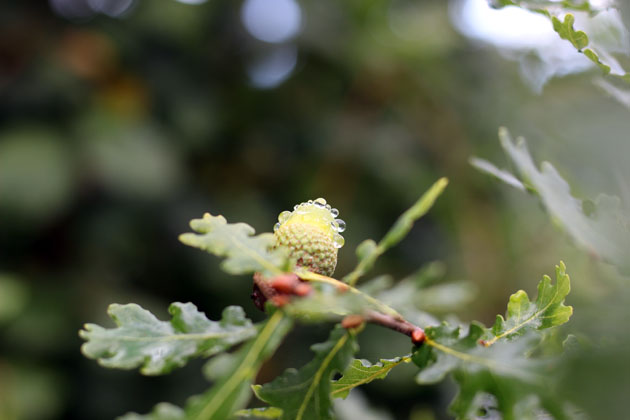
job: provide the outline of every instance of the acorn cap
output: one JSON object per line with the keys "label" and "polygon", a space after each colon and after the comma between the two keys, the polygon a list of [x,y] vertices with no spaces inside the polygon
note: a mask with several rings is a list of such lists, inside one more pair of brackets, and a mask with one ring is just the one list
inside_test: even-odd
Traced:
{"label": "acorn cap", "polygon": [[337,261],[337,250],[344,245],[344,237],[339,233],[345,231],[345,221],[336,218],[339,214],[338,210],[327,204],[325,199],[319,198],[296,205],[293,211],[283,211],[278,218],[278,222],[274,227],[274,233],[278,245],[287,247],[290,251],[290,255],[295,261],[297,266],[303,267],[313,272],[328,276],[333,275]]}

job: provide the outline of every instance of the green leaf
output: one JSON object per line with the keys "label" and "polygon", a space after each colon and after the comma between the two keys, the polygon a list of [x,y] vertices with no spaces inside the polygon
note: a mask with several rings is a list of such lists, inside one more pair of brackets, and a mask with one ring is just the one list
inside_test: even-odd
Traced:
{"label": "green leaf", "polygon": [[598,256],[616,265],[623,271],[630,270],[630,223],[628,219],[628,210],[622,208],[620,198],[601,194],[594,202],[594,207],[586,216],[583,206],[583,201],[575,198],[571,194],[569,185],[549,162],[543,162],[540,170],[536,166],[528,150],[524,138],[514,143],[506,129],[502,127],[499,131],[499,135],[502,146],[520,173],[522,182],[530,187],[539,197],[553,220],[563,227],[579,246],[585,249],[591,254]]}
{"label": "green leaf", "polygon": [[372,268],[377,258],[390,248],[400,242],[409,232],[415,222],[427,213],[444,190],[448,184],[447,178],[441,178],[431,186],[429,190],[425,192],[415,204],[401,215],[379,243],[377,246],[373,240],[367,240],[362,242],[357,249],[357,254],[359,258],[359,262],[356,268],[350,273],[343,278],[343,281],[351,285],[355,285],[359,278]]}
{"label": "green leaf", "polygon": [[[509,5],[515,6],[541,14],[550,19],[554,29],[562,39],[568,40],[575,48],[600,68],[604,75],[613,74],[626,82],[630,82],[629,73],[624,70],[619,62],[614,58],[613,53],[625,49],[625,40],[622,34],[628,33],[622,23],[609,21],[605,30],[598,29],[598,24],[591,25],[594,32],[592,42],[584,31],[576,31],[574,27],[575,17],[567,11],[586,12],[592,17],[605,10],[609,10],[610,6],[603,5],[597,6],[591,4],[588,0],[580,1],[564,0],[560,1],[552,0],[490,0],[494,7],[503,7]],[[592,48],[585,48],[590,44],[597,44],[599,53]],[[559,13],[566,13],[562,22],[558,17]]]}
{"label": "green leaf", "polygon": [[282,420],[321,420],[332,419],[331,378],[335,372],[343,372],[357,349],[355,340],[351,333],[338,325],[331,333],[327,341],[310,347],[315,353],[315,358],[299,370],[289,369],[270,383],[255,386],[254,391],[257,397],[275,407],[280,407],[283,411]]}
{"label": "green leaf", "polygon": [[379,363],[373,364],[366,360],[360,359],[353,359],[341,378],[332,382],[331,391],[331,395],[335,398],[346,398],[351,390],[356,387],[370,382],[376,379],[384,379],[393,368],[401,364],[410,362],[411,356],[403,356],[392,359],[380,359]]}
{"label": "green leaf", "polygon": [[602,71],[605,76],[611,72],[611,67],[601,61],[599,55],[592,50],[593,49],[588,48],[583,51],[583,54],[598,66]]}
{"label": "green leaf", "polygon": [[558,33],[561,38],[569,41],[574,47],[580,51],[588,45],[589,41],[588,37],[584,31],[575,31],[573,27],[575,19],[572,14],[569,13],[564,16],[564,21],[560,21],[557,17],[553,16],[551,19],[554,30]]}
{"label": "green leaf", "polygon": [[118,327],[107,329],[95,324],[86,324],[79,334],[87,342],[82,345],[82,353],[89,358],[96,359],[102,366],[110,368],[132,369],[140,366],[142,374],[151,375],[165,374],[176,367],[184,366],[189,359],[196,356],[207,357],[226,350],[236,344],[252,338],[256,333],[256,328],[246,317],[241,307],[229,306],[224,310],[220,321],[211,321],[191,303],[172,303],[168,309],[172,317],[171,321],[160,321],[150,312],[135,304],[113,304],[108,307],[108,314]]}
{"label": "green leaf", "polygon": [[[569,319],[572,309],[562,304],[570,289],[569,279],[562,263],[556,269],[557,284],[553,285],[547,275],[538,286],[539,295],[535,302],[530,302],[525,293],[520,291],[511,296],[505,320],[499,315],[493,329],[487,329],[481,324],[473,322],[466,331],[458,326],[442,325],[425,329],[426,339],[423,345],[413,350],[412,361],[421,369],[416,378],[419,384],[430,384],[438,382],[451,374],[460,388],[456,398],[451,405],[451,411],[460,419],[474,418],[483,401],[494,401],[504,420],[530,418],[528,413],[545,412],[557,419],[566,418],[565,413],[559,399],[554,394],[557,383],[553,373],[557,366],[557,358],[548,356],[563,350],[541,331],[557,327]],[[489,341],[480,340],[489,336],[494,338]],[[546,346],[545,351],[540,351],[542,346]],[[509,339],[498,341],[504,337]]]}
{"label": "green leaf", "polygon": [[478,340],[484,335],[485,329],[482,325],[475,323],[471,324],[467,335],[462,335],[462,330],[458,327],[452,327],[444,323],[441,326],[425,328],[426,340],[425,344],[412,354],[412,361],[422,369],[415,380],[420,384],[433,384],[441,381],[450,373],[459,366],[462,361],[473,361],[475,359],[466,353],[478,345]]}
{"label": "green leaf", "polygon": [[118,417],[118,420],[185,420],[186,416],[184,410],[176,406],[169,403],[160,403],[156,405],[151,413],[145,415],[141,415],[136,413],[131,413]]}
{"label": "green leaf", "polygon": [[485,342],[489,345],[504,337],[509,339],[523,334],[529,330],[537,329],[539,330],[561,325],[567,322],[573,313],[573,307],[564,305],[564,301],[570,290],[570,280],[563,262],[560,262],[560,266],[556,266],[556,284],[552,285],[550,276],[545,275],[538,286],[538,295],[535,302],[531,302],[526,292],[521,290],[510,296],[505,319],[501,315],[497,316],[495,323],[491,329],[493,338]]}
{"label": "green leaf", "polygon": [[489,395],[496,399],[497,407],[505,420],[520,419],[518,407],[533,396],[539,401],[542,408],[553,414],[556,419],[564,418],[562,410],[557,404],[559,400],[554,394],[554,381],[547,376],[552,371],[553,359],[535,359],[528,356],[540,341],[539,335],[525,335],[518,340],[497,342],[493,347],[483,347],[478,342],[485,332],[483,326],[473,323],[465,335],[459,327],[453,327],[446,324],[426,329],[427,341],[413,353],[412,359],[421,369],[416,379],[419,384],[432,384],[442,380],[450,373],[460,389],[449,409],[459,419],[473,419],[480,406],[481,400]]}
{"label": "green leaf", "polygon": [[[238,350],[229,360],[229,368],[223,367],[220,373],[214,376],[217,381],[204,394],[192,397],[188,400],[184,411],[186,420],[224,420],[232,418],[237,412],[245,407],[251,395],[251,386],[262,364],[273,354],[294,323],[281,311],[277,309],[261,327],[257,337]],[[132,419],[145,420],[166,420],[159,417],[144,417],[132,418]],[[155,412],[161,404],[157,404]]]}
{"label": "green leaf", "polygon": [[193,420],[204,420],[208,419],[219,420],[231,418],[236,411],[243,408],[247,403],[251,394],[251,386],[263,362],[267,360],[275,351],[291,328],[294,322],[281,311],[277,309],[261,329],[256,339],[250,342],[236,353],[234,360],[234,369],[220,377],[212,388],[202,395],[193,399],[186,407],[187,418]]}
{"label": "green leaf", "polygon": [[217,256],[226,258],[222,265],[223,270],[231,274],[243,274],[259,272],[266,276],[270,276],[290,270],[286,249],[282,248],[273,249],[275,242],[273,233],[265,233],[255,236],[255,229],[244,223],[228,224],[223,216],[213,216],[206,212],[202,219],[195,219],[191,221],[190,226],[196,233],[185,233],[179,236],[181,243],[204,250]]}
{"label": "green leaf", "polygon": [[282,417],[282,409],[275,407],[262,407],[260,408],[252,408],[248,409],[240,410],[235,413],[235,416],[239,417],[250,418],[255,418],[274,419]]}

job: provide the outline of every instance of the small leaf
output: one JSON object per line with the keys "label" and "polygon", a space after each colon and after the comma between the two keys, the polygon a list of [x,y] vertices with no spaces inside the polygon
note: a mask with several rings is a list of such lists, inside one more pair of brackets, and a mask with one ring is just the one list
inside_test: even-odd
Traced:
{"label": "small leaf", "polygon": [[169,403],[160,403],[156,405],[151,413],[145,415],[141,415],[136,413],[131,413],[118,417],[118,420],[185,420],[186,416],[184,410],[176,406]]}
{"label": "small leaf", "polygon": [[158,320],[152,313],[135,304],[120,305],[112,304],[108,309],[108,315],[116,322],[117,328],[107,329],[95,324],[86,324],[80,335],[87,342],[82,345],[82,353],[89,358],[96,359],[103,366],[110,368],[132,369],[140,366],[142,374],[151,375],[164,374],[176,367],[184,366],[189,359],[200,355],[206,357],[227,350],[232,346],[251,338],[256,334],[256,327],[246,318],[242,308],[234,306],[227,307],[223,312],[223,318],[219,321],[211,321],[191,303],[172,303],[168,309],[172,317],[171,322]]}
{"label": "small leaf", "polygon": [[588,37],[584,31],[575,31],[573,27],[575,19],[572,14],[569,13],[564,16],[564,21],[560,21],[557,17],[552,17],[552,24],[554,29],[559,35],[563,39],[567,40],[572,43],[573,46],[580,51],[588,45],[589,41]]}
{"label": "small leaf", "polygon": [[346,330],[337,325],[326,342],[314,345],[310,348],[315,352],[315,358],[299,370],[289,369],[270,383],[255,386],[254,391],[257,397],[275,407],[280,407],[283,411],[282,420],[323,420],[332,419],[331,378],[334,372],[343,372],[357,349],[354,337]]}
{"label": "small leaf", "polygon": [[260,408],[253,408],[240,410],[235,413],[235,417],[250,418],[255,418],[274,419],[282,417],[282,409],[275,407],[262,407]]}
{"label": "small leaf", "polygon": [[583,51],[583,54],[598,66],[602,71],[605,76],[611,72],[611,67],[602,62],[599,57],[597,53],[595,53],[592,49],[588,48]]}
{"label": "small leaf", "polygon": [[281,273],[289,269],[286,249],[282,248],[271,249],[275,246],[275,239],[273,233],[264,233],[254,237],[255,230],[250,226],[244,223],[228,224],[223,216],[213,216],[206,212],[202,219],[195,219],[191,221],[190,226],[196,233],[185,233],[179,236],[181,243],[204,250],[217,256],[226,258],[222,265],[223,270],[231,274],[244,274],[256,272],[260,272],[267,276]]}
{"label": "small leaf", "polygon": [[509,300],[505,319],[499,314],[491,330],[494,336],[487,344],[491,344],[501,338],[511,338],[522,335],[529,330],[536,329],[544,329],[564,324],[568,321],[574,309],[570,306],[565,306],[564,301],[570,290],[570,280],[567,274],[565,265],[561,262],[556,268],[556,284],[552,286],[550,277],[545,275],[543,279],[538,286],[538,295],[535,302],[531,302],[526,292],[520,290],[512,295]]}
{"label": "small leaf", "polygon": [[356,387],[370,382],[376,379],[384,379],[393,368],[403,363],[408,363],[411,359],[410,355],[391,359],[380,359],[380,363],[372,364],[368,360],[358,359],[353,359],[341,378],[332,382],[332,391],[331,395],[335,398],[346,398],[351,390]]}
{"label": "small leaf", "polygon": [[357,253],[359,257],[359,262],[356,268],[350,273],[343,278],[343,281],[351,285],[355,285],[359,278],[372,268],[377,258],[390,248],[400,242],[409,232],[415,222],[427,213],[444,190],[448,184],[447,178],[441,178],[432,185],[418,200],[415,204],[401,215],[379,243],[376,246],[374,240],[367,240],[362,242],[357,249]]}

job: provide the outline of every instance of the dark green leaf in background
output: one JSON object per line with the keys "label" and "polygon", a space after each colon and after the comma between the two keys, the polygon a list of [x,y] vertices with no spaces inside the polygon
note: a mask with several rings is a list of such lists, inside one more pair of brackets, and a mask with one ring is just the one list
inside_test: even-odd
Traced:
{"label": "dark green leaf in background", "polygon": [[381,241],[377,245],[373,240],[369,239],[362,242],[357,249],[357,254],[359,262],[356,268],[342,279],[351,285],[355,285],[359,278],[372,268],[377,258],[390,248],[399,243],[410,231],[414,223],[429,211],[437,199],[442,193],[448,184],[448,179],[444,178],[440,178],[407,210],[399,217]]}

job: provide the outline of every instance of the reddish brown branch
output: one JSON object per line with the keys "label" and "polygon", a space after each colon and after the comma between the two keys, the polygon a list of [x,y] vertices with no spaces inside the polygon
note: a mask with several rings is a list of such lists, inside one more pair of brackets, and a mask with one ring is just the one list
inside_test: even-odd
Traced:
{"label": "reddish brown branch", "polygon": [[[271,300],[276,306],[280,307],[285,305],[289,302],[292,295],[303,296],[308,295],[312,290],[311,286],[307,283],[303,281],[294,273],[288,273],[276,276],[272,278],[266,279],[259,273],[254,273],[254,290],[252,294],[252,298],[257,307],[264,311],[264,305],[267,300]],[[411,337],[413,343],[420,346],[426,339],[423,329],[411,323],[400,316],[395,316],[371,310],[363,314],[354,314],[346,316],[342,321],[342,326],[348,329],[355,328],[365,322],[369,322],[383,326]],[[347,291],[349,287],[345,289],[339,291]]]}
{"label": "reddish brown branch", "polygon": [[369,311],[365,316],[366,321],[386,327],[411,337],[413,343],[418,345],[425,341],[425,335],[423,329],[402,318],[398,318],[375,311]]}

